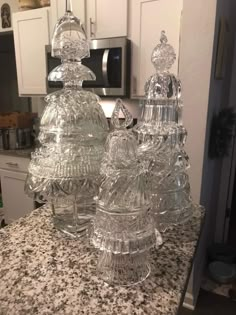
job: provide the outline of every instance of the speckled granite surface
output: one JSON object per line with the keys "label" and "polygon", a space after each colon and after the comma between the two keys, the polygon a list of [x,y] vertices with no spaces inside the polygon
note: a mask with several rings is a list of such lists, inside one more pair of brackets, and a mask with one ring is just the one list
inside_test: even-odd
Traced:
{"label": "speckled granite surface", "polygon": [[100,315],[140,315],[144,314],[155,315],[169,315],[176,314],[185,288],[201,227],[202,215],[197,215],[184,227],[176,228],[166,233],[164,245],[158,250],[152,252],[152,273],[146,281],[139,285],[131,287],[113,287],[104,283],[96,277],[96,252],[86,241],[66,239],[54,229],[51,220],[49,211],[45,206],[34,211],[27,217],[19,220],[10,226],[0,230],[0,315],[48,314],[61,315],[87,314]]}

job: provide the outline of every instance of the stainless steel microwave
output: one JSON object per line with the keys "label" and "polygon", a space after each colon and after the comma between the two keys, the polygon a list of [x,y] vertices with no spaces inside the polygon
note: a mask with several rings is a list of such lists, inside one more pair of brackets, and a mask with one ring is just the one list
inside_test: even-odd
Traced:
{"label": "stainless steel microwave", "polygon": [[[91,40],[90,45],[90,57],[82,59],[82,63],[89,68],[96,74],[96,81],[83,81],[83,88],[91,90],[101,96],[114,96],[125,97],[129,96],[130,86],[130,41],[125,37],[115,37],[117,38],[97,39]],[[46,45],[47,75],[57,66],[61,63],[60,59],[51,56],[51,45]],[[47,93],[52,92],[58,89],[61,89],[63,85],[62,82],[47,81]]]}

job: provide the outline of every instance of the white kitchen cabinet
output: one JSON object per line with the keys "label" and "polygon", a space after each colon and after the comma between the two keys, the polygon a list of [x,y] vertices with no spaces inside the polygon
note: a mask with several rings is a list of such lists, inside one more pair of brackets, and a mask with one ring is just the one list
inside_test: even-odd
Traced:
{"label": "white kitchen cabinet", "polygon": [[45,45],[49,45],[49,8],[42,8],[39,9],[24,11],[13,14],[13,20],[15,52],[16,59],[17,77],[19,94],[20,96],[29,95],[42,95],[46,94],[46,79],[47,75],[46,70],[46,60]]}
{"label": "white kitchen cabinet", "polygon": [[[60,17],[62,17],[65,13],[65,0],[51,0],[51,21],[50,19],[51,26],[52,32],[53,30],[55,25]],[[85,1],[87,0],[71,0],[72,10],[74,15],[79,18],[82,24],[85,24]]]}
{"label": "white kitchen cabinet", "polygon": [[86,0],[86,16],[87,34],[89,38],[101,38],[118,37],[127,36],[127,16],[128,10],[127,6],[128,0],[110,1],[112,0]]}
{"label": "white kitchen cabinet", "polygon": [[151,54],[155,46],[159,43],[161,31],[165,30],[169,43],[174,47],[176,54],[176,61],[170,71],[177,74],[178,70],[179,44],[180,36],[181,14],[182,14],[183,0],[130,0],[129,13],[129,37],[132,42],[132,55],[131,59],[132,63],[131,68],[131,96],[134,98],[144,96],[144,85],[146,80],[156,71],[151,62]]}
{"label": "white kitchen cabinet", "polygon": [[0,155],[0,175],[2,195],[4,214],[5,219],[6,223],[10,223],[19,218],[27,214],[34,209],[34,201],[25,194],[24,190],[25,180],[27,175],[26,170],[29,163],[29,159],[7,156]]}

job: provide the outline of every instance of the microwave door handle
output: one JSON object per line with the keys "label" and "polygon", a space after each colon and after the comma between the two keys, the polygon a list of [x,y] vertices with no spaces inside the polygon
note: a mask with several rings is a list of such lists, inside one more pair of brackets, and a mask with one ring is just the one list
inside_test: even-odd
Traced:
{"label": "microwave door handle", "polygon": [[109,49],[105,49],[103,54],[102,63],[102,72],[103,78],[105,85],[105,86],[109,86],[108,75],[108,59],[110,50]]}

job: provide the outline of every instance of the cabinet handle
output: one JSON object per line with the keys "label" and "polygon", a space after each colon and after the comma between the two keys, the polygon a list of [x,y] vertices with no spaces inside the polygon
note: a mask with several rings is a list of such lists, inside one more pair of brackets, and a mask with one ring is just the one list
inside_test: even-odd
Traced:
{"label": "cabinet handle", "polygon": [[137,79],[134,75],[133,80],[133,93],[136,94],[137,92]]}
{"label": "cabinet handle", "polygon": [[10,162],[6,162],[7,165],[15,167],[18,167],[18,163]]}
{"label": "cabinet handle", "polygon": [[92,21],[92,18],[90,18],[90,37],[96,36],[95,35],[95,33],[93,31],[93,25],[95,25],[95,22]]}
{"label": "cabinet handle", "polygon": [[102,72],[105,85],[105,86],[109,86],[108,75],[108,59],[110,50],[109,49],[105,49],[104,52],[102,60]]}

